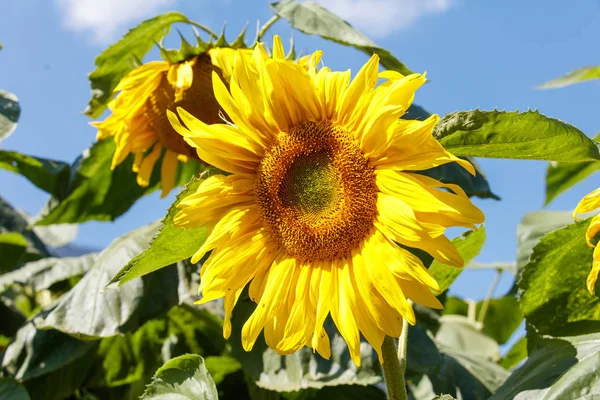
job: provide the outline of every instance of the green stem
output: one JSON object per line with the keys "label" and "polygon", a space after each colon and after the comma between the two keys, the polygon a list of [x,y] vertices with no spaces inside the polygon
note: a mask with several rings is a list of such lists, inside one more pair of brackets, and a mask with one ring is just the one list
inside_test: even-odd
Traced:
{"label": "green stem", "polygon": [[259,30],[257,34],[257,37],[256,42],[260,42],[262,38],[266,33],[269,28],[276,22],[280,19],[279,15],[275,15],[264,24]]}
{"label": "green stem", "polygon": [[406,368],[406,355],[407,347],[408,325],[407,321],[403,319],[402,331],[399,340],[399,344],[397,348],[393,338],[389,336],[385,336],[382,348],[382,352],[383,362],[382,366],[384,378],[387,390],[388,400],[408,400],[405,381],[404,377]]}
{"label": "green stem", "polygon": [[477,320],[478,322],[483,323],[486,314],[491,300],[499,282],[502,273],[502,269],[497,269],[496,274],[492,283],[488,291],[488,293],[483,303],[479,314]]}
{"label": "green stem", "polygon": [[204,31],[216,39],[218,38],[218,35],[216,33],[206,26],[197,22],[193,21],[189,20],[191,21],[186,21],[190,24]]}

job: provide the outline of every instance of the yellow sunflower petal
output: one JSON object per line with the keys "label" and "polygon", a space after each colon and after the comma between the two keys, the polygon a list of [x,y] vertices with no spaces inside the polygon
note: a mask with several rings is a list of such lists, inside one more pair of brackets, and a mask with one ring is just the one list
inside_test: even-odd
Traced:
{"label": "yellow sunflower petal", "polygon": [[259,303],[256,309],[244,325],[242,331],[242,342],[243,348],[247,351],[251,351],[259,334],[265,325],[269,317],[274,317],[278,310],[286,301],[296,267],[296,260],[285,256],[279,256],[273,263],[266,278],[266,284]]}
{"label": "yellow sunflower petal", "polygon": [[595,293],[595,287],[600,271],[600,247],[595,247],[593,255],[593,260],[592,269],[587,278],[586,285],[589,291],[593,296]]}
{"label": "yellow sunflower petal", "polygon": [[355,296],[351,286],[350,287],[345,277],[348,273],[349,266],[347,260],[340,260],[332,268],[333,289],[332,306],[330,311],[332,318],[340,333],[348,345],[349,352],[352,359],[357,366],[360,366],[361,361],[360,356],[360,336],[359,331],[353,311],[352,306]]}
{"label": "yellow sunflower petal", "polygon": [[157,143],[149,154],[144,157],[140,165],[139,170],[137,174],[137,182],[139,186],[145,187],[149,185],[154,166],[156,162],[160,156],[162,152],[162,146]]}
{"label": "yellow sunflower petal", "polygon": [[391,128],[389,146],[376,153],[370,155],[373,165],[377,168],[384,168],[396,170],[422,170],[452,162],[456,162],[472,174],[476,174],[474,167],[467,161],[459,158],[446,151],[432,135],[432,130],[439,120],[439,116],[433,115],[424,121],[404,120],[400,119],[396,121],[395,126]]}
{"label": "yellow sunflower petal", "polygon": [[376,171],[377,183],[382,192],[400,198],[411,207],[419,221],[436,223],[446,227],[455,226],[462,226],[475,229],[475,224],[483,223],[484,215],[470,200],[462,191],[456,194],[446,191],[436,189],[439,188],[451,188],[450,184],[446,185],[434,179],[416,174],[399,172],[385,169]]}
{"label": "yellow sunflower petal", "polygon": [[200,227],[220,219],[227,214],[232,207],[247,203],[253,202],[254,198],[251,194],[254,184],[252,177],[247,175],[239,174],[233,174],[228,176],[216,175],[208,178],[201,183],[196,192],[180,201],[177,206],[181,210],[174,216],[174,224],[179,227],[192,228]]}
{"label": "yellow sunflower petal", "polygon": [[600,231],[600,215],[598,215],[593,217],[591,222],[586,232],[586,240],[589,247],[595,247],[595,246],[592,242],[592,241],[597,235]]}
{"label": "yellow sunflower petal", "polygon": [[169,63],[162,61],[151,61],[140,66],[129,72],[127,76],[122,79],[113,91],[123,91],[137,88],[145,84],[150,80],[154,79],[157,75],[169,69]]}
{"label": "yellow sunflower petal", "polygon": [[583,197],[574,210],[573,215],[576,220],[578,219],[577,215],[580,214],[592,211],[600,207],[600,188],[598,188]]}
{"label": "yellow sunflower petal", "polygon": [[177,157],[177,153],[167,149],[163,158],[161,168],[161,183],[162,187],[161,198],[164,198],[174,187],[176,178],[178,161]]}

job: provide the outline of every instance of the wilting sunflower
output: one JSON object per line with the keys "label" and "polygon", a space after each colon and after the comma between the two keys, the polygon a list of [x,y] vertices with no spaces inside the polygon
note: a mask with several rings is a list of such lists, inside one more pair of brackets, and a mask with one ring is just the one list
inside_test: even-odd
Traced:
{"label": "wilting sunflower", "polygon": [[225,114],[214,96],[211,77],[214,73],[227,84],[231,74],[233,57],[236,51],[230,48],[211,48],[203,53],[178,63],[172,64],[166,61],[155,61],[144,64],[130,72],[115,89],[119,94],[108,106],[112,113],[104,121],[91,123],[98,128],[97,140],[113,136],[116,144],[116,149],[111,166],[112,170],[132,152],[135,156],[133,171],[137,173],[137,183],[143,187],[148,185],[156,162],[163,155],[161,169],[162,197],[166,196],[175,184],[178,163],[197,159],[196,153],[171,126],[166,115],[166,111],[182,107],[194,113],[196,117],[208,124],[219,122]]}
{"label": "wilting sunflower", "polygon": [[[167,113],[172,124],[204,161],[232,174],[208,177],[197,190],[179,203],[175,223],[181,227],[209,226],[211,235],[191,259],[196,262],[211,249],[212,253],[201,268],[201,303],[224,297],[225,318],[224,337],[231,333],[230,315],[244,287],[249,284],[249,297],[259,305],[241,330],[243,347],[249,352],[263,329],[267,344],[281,354],[292,353],[307,344],[327,359],[330,355],[329,339],[322,325],[329,314],[347,343],[354,363],[360,364],[360,333],[380,355],[384,335],[399,337],[403,318],[413,325],[416,317],[407,298],[429,307],[443,308],[431,291],[440,288],[419,259],[405,247],[422,249],[443,263],[459,266],[464,262],[453,244],[443,235],[447,226],[474,227],[485,219],[459,186],[446,184],[413,172],[456,161],[474,175],[473,165],[448,153],[431,135],[438,115],[419,122],[399,119],[411,104],[415,92],[426,80],[419,74],[404,76],[392,71],[378,74],[378,57],[374,55],[351,82],[350,73],[315,67],[321,53],[315,53],[307,69],[285,59],[279,37],[275,38],[272,57],[258,44],[250,59],[236,55],[229,90],[218,74],[213,74],[214,94],[232,122],[208,125],[186,110],[178,108],[179,118],[173,113]],[[388,80],[376,87],[379,78]]]}
{"label": "wilting sunflower", "polygon": [[[593,256],[592,269],[587,279],[587,286],[588,290],[591,294],[595,294],[595,286],[600,270],[600,247],[593,243],[592,241],[600,231],[600,215],[598,215],[593,217],[591,222],[586,232],[586,239],[588,246],[594,248]],[[594,210],[600,207],[600,187],[583,197],[574,211],[574,218],[577,219],[578,214],[589,212]]]}

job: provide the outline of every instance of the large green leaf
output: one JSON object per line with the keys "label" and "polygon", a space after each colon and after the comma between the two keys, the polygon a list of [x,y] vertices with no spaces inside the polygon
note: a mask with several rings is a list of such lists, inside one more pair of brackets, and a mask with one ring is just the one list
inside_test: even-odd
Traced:
{"label": "large green leaf", "polygon": [[60,197],[66,193],[70,170],[70,165],[64,162],[30,156],[22,154],[17,152],[0,150],[0,168],[22,175],[33,183],[37,187],[49,193]]}
{"label": "large green leaf", "polygon": [[154,376],[154,380],[147,388],[140,400],[163,400],[174,399],[182,400],[186,399],[193,400],[207,400],[218,399],[217,389],[204,364],[204,360],[198,355],[188,354],[176,358],[169,361],[159,368]]}
{"label": "large green leaf", "polygon": [[600,161],[585,161],[587,162],[565,163],[549,163],[546,176],[546,194],[545,205],[547,205],[559,195],[597,171],[600,170]]}
{"label": "large green leaf", "polygon": [[517,228],[517,257],[516,266],[518,274],[528,264],[534,247],[544,235],[548,233],[563,227],[572,223],[573,219],[571,212],[556,211],[537,211],[526,214],[522,219]]}
{"label": "large green leaf", "polygon": [[30,400],[30,397],[25,387],[19,382],[9,378],[0,378],[0,398],[10,400]]}
{"label": "large green leaf", "polygon": [[[176,206],[183,198],[195,192],[203,179],[194,179],[187,185],[186,189],[179,193],[175,202],[171,206],[167,214],[161,222],[161,227],[159,233],[151,242],[148,248],[130,261],[117,273],[114,276],[110,283],[118,281],[120,285],[135,278],[143,276],[178,261],[191,257],[200,247],[206,239],[207,234],[206,229],[202,227],[191,229],[183,229],[174,226],[173,219],[178,210]],[[208,173],[204,173],[202,178],[208,177]]]}
{"label": "large green leaf", "polygon": [[[439,349],[441,356],[441,362],[435,370],[426,372],[426,378],[424,382],[419,383],[419,393],[423,390],[423,383],[430,387],[429,393],[439,394],[450,394],[456,398],[459,392],[464,399],[487,399],[502,383],[509,374],[495,362],[499,355],[498,344],[482,333],[476,323],[460,315],[440,317],[440,327],[435,336],[435,342]],[[432,398],[430,396],[421,398]]]}
{"label": "large green leaf", "polygon": [[8,137],[16,128],[21,111],[17,97],[13,94],[3,90],[0,90],[0,142]]}
{"label": "large green leaf", "polygon": [[97,253],[92,253],[77,257],[54,258],[52,257],[33,262],[28,263],[16,270],[0,276],[0,292],[4,291],[8,287],[16,283],[24,286],[31,286],[34,291],[40,291],[48,288],[55,283],[65,280],[71,277],[85,274],[94,264],[97,257]]}
{"label": "large green leaf", "polygon": [[83,342],[55,330],[37,330],[32,320],[19,329],[12,341],[2,354],[2,371],[9,376],[22,381],[27,381],[50,374],[72,364],[77,360],[83,358],[96,346],[93,342]]}
{"label": "large green leaf", "polygon": [[147,320],[164,313],[179,302],[177,269],[174,265],[144,279],[136,280],[123,287],[105,289],[105,287],[121,266],[143,250],[149,241],[157,233],[158,223],[153,223],[116,239],[96,257],[94,264],[87,273],[50,311],[35,318],[36,326],[41,329],[55,329],[73,336],[88,339],[113,336],[136,329]]}
{"label": "large green leaf", "polygon": [[594,399],[600,395],[600,376],[598,372],[600,365],[600,334],[595,333],[581,336],[552,338],[546,337],[537,341],[524,364],[513,372],[492,398],[494,400],[514,399],[521,400],[537,400]]}
{"label": "large green leaf", "polygon": [[596,330],[600,327],[600,298],[590,295],[586,287],[586,278],[591,268],[593,250],[586,245],[585,234],[591,218],[568,226],[544,236],[534,248],[531,260],[525,267],[517,284],[522,291],[520,302],[521,309],[528,323],[532,324],[540,333],[557,335]]}
{"label": "large green leaf", "polygon": [[[476,231],[469,231],[454,239],[452,241],[463,258],[465,265],[467,264],[479,254],[486,240],[486,233],[483,225]],[[428,270],[437,281],[440,287],[440,293],[448,289],[450,286],[462,271],[463,269],[447,265],[434,260]]]}
{"label": "large green leaf", "polygon": [[434,129],[434,134],[445,148],[457,156],[518,159],[533,160],[564,161],[568,162],[591,161],[600,159],[599,145],[574,126],[559,120],[545,116],[536,111],[518,112],[488,111],[473,110],[456,112],[446,115]]}
{"label": "large green leaf", "polygon": [[325,39],[333,41],[344,45],[351,46],[369,55],[378,54],[380,58],[381,65],[388,69],[397,71],[405,75],[413,73],[408,68],[388,51],[378,46],[361,33],[355,29],[348,23],[335,14],[329,11],[314,1],[308,1],[300,3],[293,0],[285,0],[280,2],[272,3],[271,7],[276,14],[287,21],[296,29],[306,34],[318,35]]}
{"label": "large green leaf", "polygon": [[537,88],[542,89],[557,88],[562,87],[589,80],[596,79],[600,79],[600,66],[592,66],[580,68],[565,75],[560,77],[544,83],[538,86]]}
{"label": "large green leaf", "polygon": [[129,72],[134,69],[155,44],[161,41],[168,33],[172,24],[179,22],[189,22],[183,14],[176,12],[169,12],[145,21],[129,31],[122,39],[105,50],[95,60],[96,69],[89,74],[92,92],[92,97],[86,110],[85,114],[93,118],[98,118],[106,108],[107,103],[113,98],[113,91],[123,77]]}

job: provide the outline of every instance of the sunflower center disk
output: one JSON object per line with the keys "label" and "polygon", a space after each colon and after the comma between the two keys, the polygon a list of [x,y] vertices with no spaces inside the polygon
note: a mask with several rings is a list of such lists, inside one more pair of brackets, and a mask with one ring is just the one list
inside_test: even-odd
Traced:
{"label": "sunflower center disk", "polygon": [[205,123],[210,124],[223,122],[220,118],[220,112],[224,113],[214,95],[212,84],[212,72],[216,71],[221,77],[221,70],[212,64],[210,56],[203,54],[198,57],[192,67],[193,73],[192,85],[184,91],[180,101],[175,101],[175,90],[167,79],[167,72],[163,73],[159,86],[149,97],[146,103],[146,112],[150,127],[157,133],[163,145],[167,148],[180,154],[196,157],[196,153],[172,127],[167,117],[166,110],[176,112],[176,107],[181,107]]}
{"label": "sunflower center disk", "polygon": [[330,121],[302,123],[279,135],[276,142],[269,150],[260,165],[256,185],[256,194],[264,222],[271,234],[288,255],[305,261],[330,260],[347,257],[353,249],[358,247],[371,230],[376,216],[377,188],[373,169],[350,134]]}

